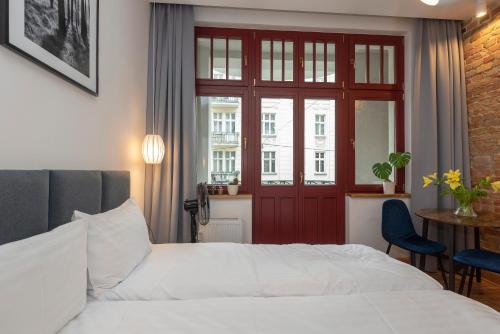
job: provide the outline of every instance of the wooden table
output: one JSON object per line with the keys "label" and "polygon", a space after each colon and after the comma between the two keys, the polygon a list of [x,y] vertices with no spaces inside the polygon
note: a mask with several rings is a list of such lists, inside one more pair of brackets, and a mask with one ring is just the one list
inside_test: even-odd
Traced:
{"label": "wooden table", "polygon": [[[480,249],[480,238],[479,229],[482,227],[492,227],[496,228],[500,227],[500,215],[492,213],[478,213],[478,217],[464,217],[456,216],[451,209],[420,209],[415,212],[415,214],[423,219],[422,237],[427,238],[428,236],[428,225],[430,221],[441,224],[446,224],[451,226],[450,231],[450,244],[448,249],[450,254],[449,265],[449,277],[448,282],[450,291],[455,291],[455,270],[453,262],[453,257],[456,252],[455,246],[456,232],[456,227],[473,228],[474,232],[474,246],[476,249]],[[422,255],[420,261],[420,268],[422,271],[425,267],[425,255]],[[478,283],[481,279],[480,269],[477,272],[477,277]]]}

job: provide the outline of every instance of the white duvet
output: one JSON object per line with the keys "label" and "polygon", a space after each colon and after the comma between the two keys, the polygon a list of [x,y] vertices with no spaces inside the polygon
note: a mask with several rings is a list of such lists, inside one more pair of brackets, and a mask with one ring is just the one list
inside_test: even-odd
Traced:
{"label": "white duvet", "polygon": [[84,312],[62,329],[61,334],[167,334],[171,333],[182,334],[196,333],[239,334],[275,334],[354,333],[399,333],[454,334],[467,333],[496,334],[500,333],[500,314],[484,305],[451,292],[434,290],[435,291],[402,291],[382,292],[353,295],[267,298],[231,298],[179,301],[148,301],[90,302]]}
{"label": "white duvet", "polygon": [[443,287],[432,278],[413,267],[403,263],[369,247],[360,245],[307,245],[303,244],[281,245],[254,245],[223,243],[202,243],[198,244],[170,244],[154,245],[151,254],[121,283],[112,289],[95,291],[93,295],[100,300],[179,300],[220,297],[252,297],[305,296],[360,293],[367,292],[407,290],[439,290]]}

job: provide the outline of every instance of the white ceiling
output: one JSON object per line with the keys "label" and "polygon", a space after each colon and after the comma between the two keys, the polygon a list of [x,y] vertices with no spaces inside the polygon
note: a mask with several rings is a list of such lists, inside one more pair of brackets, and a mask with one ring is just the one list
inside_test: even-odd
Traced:
{"label": "white ceiling", "polygon": [[[437,6],[428,6],[424,4],[419,0],[156,0],[158,2],[185,4],[204,6],[236,8],[278,10],[326,13],[385,16],[398,17],[418,17],[448,19],[468,19],[474,15],[476,0],[441,0]],[[489,3],[499,2],[500,0],[488,0]],[[154,2],[155,0],[148,0],[147,1]]]}

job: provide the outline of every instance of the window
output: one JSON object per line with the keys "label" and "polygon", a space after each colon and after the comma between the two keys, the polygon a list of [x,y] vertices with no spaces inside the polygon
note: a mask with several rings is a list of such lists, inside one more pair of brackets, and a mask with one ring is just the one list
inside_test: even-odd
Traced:
{"label": "window", "polygon": [[197,96],[196,101],[197,123],[198,138],[197,175],[198,182],[205,182],[213,184],[226,184],[236,178],[241,181],[243,177],[242,172],[242,138],[241,134],[242,122],[242,98],[229,96]]}
{"label": "window", "polygon": [[315,173],[321,174],[325,173],[325,152],[315,152]]}
{"label": "window", "polygon": [[[196,70],[198,155],[197,160],[198,182],[225,184],[236,177],[243,181],[242,188],[248,191],[263,185],[333,185],[342,177],[347,191],[378,192],[382,189],[370,168],[375,162],[385,160],[390,152],[404,150],[404,112],[402,98],[404,90],[404,36],[347,34],[196,27]],[[404,182],[404,171],[398,171],[396,179],[399,192]]]}
{"label": "window", "polygon": [[268,152],[263,152],[263,160],[262,158],[263,164],[263,169],[262,167],[263,173],[269,174],[273,174],[276,173],[276,152],[272,151],[266,151]]}
{"label": "window", "polygon": [[325,136],[325,115],[315,115],[315,135],[318,136]]}
{"label": "window", "polygon": [[223,116],[223,113],[218,112],[214,112],[213,115],[213,123],[212,132],[217,133],[222,133],[223,131],[223,124],[222,120]]}
{"label": "window", "polygon": [[275,136],[276,134],[275,123],[276,125],[276,115],[273,113],[263,113],[262,116],[262,127],[263,135],[268,136]]}

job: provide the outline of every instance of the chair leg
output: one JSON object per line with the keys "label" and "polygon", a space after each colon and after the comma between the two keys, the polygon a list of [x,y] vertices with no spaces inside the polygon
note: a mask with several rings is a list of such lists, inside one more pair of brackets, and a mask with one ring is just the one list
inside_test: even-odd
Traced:
{"label": "chair leg", "polygon": [[470,275],[468,284],[467,297],[470,297],[471,292],[472,288],[472,282],[473,284],[475,269],[477,268],[471,267],[470,268]]}
{"label": "chair leg", "polygon": [[448,289],[449,288],[447,278],[446,279],[446,274],[444,270],[444,267],[442,262],[442,258],[441,254],[437,254],[438,266],[438,268],[441,272],[445,288],[446,289]]}
{"label": "chair leg", "polygon": [[411,260],[411,264],[412,266],[416,266],[416,257],[415,252],[411,251],[410,254]]}
{"label": "chair leg", "polygon": [[392,244],[390,243],[389,242],[386,252],[386,254],[389,254],[391,249]]}
{"label": "chair leg", "polygon": [[468,275],[468,271],[469,267],[468,266],[464,266],[460,283],[459,292],[459,294],[463,294],[464,289],[465,285],[465,282]]}

